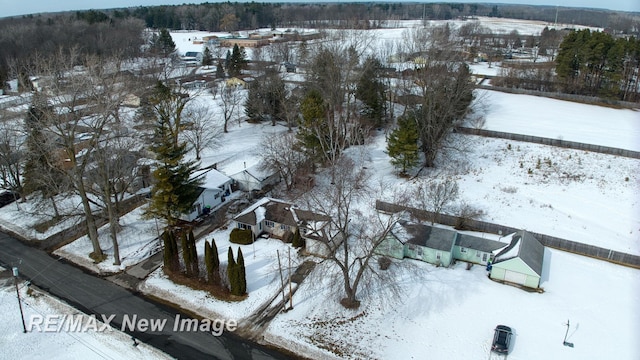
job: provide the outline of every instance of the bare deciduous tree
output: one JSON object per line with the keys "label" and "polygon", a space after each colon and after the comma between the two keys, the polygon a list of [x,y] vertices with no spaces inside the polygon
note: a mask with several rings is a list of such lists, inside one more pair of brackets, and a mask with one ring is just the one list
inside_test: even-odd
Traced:
{"label": "bare deciduous tree", "polygon": [[432,224],[438,220],[438,215],[454,202],[456,201],[459,195],[459,188],[456,180],[450,177],[447,177],[443,180],[423,180],[418,183],[413,193],[413,198],[415,203],[418,208],[429,211],[433,213],[430,220]]}
{"label": "bare deciduous tree", "polygon": [[237,86],[233,85],[227,85],[224,81],[221,85],[220,98],[222,105],[224,124],[223,129],[224,133],[228,133],[228,124],[233,118],[236,114],[241,103],[242,98],[240,90]]}
{"label": "bare deciduous tree", "polygon": [[203,150],[216,146],[222,134],[222,129],[219,123],[217,122],[208,106],[201,104],[191,103],[185,110],[183,117],[186,125],[183,134],[187,141],[192,147],[195,153],[197,161],[201,159],[201,154]]}
{"label": "bare deciduous tree", "polygon": [[387,215],[368,211],[373,208],[370,197],[371,191],[367,187],[368,176],[365,169],[344,156],[336,165],[334,183],[319,186],[307,195],[308,206],[312,209],[328,217],[330,222],[327,241],[323,243],[326,249],[323,261],[328,264],[329,273],[321,274],[332,278],[331,284],[343,294],[341,304],[348,308],[357,308],[360,304],[359,296],[379,286],[392,287],[396,285],[388,273],[379,269],[376,260],[376,249],[385,239],[395,223],[398,215]]}
{"label": "bare deciduous tree", "polygon": [[298,169],[305,160],[304,154],[297,149],[297,139],[294,133],[289,132],[285,133],[277,133],[265,137],[261,143],[260,150],[260,155],[262,159],[262,165],[264,169],[278,172],[281,178],[284,182],[287,190],[291,190],[295,184],[295,179]]}

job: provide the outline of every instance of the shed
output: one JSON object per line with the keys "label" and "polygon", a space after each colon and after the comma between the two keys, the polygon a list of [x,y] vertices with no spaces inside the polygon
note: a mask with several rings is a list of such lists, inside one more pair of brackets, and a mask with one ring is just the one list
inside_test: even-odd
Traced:
{"label": "shed", "polygon": [[532,288],[539,288],[544,258],[544,246],[531,234],[522,230],[508,236],[511,240],[510,244],[496,255],[490,271],[490,278],[508,282]]}

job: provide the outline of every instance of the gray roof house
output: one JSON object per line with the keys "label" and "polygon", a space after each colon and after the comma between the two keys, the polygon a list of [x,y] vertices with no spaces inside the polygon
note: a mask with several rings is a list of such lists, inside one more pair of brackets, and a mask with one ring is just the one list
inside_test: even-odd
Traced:
{"label": "gray roof house", "polygon": [[527,287],[534,288],[539,288],[542,273],[544,257],[544,247],[533,235],[526,231],[522,230],[506,236],[511,239],[510,244],[496,255],[494,261],[491,266],[490,275],[492,279],[508,282]]}
{"label": "gray roof house", "polygon": [[452,230],[415,223],[400,220],[395,224],[387,237],[380,245],[377,251],[378,253],[398,258],[410,258],[427,262],[439,266],[449,266],[453,261],[453,249],[457,233]]}
{"label": "gray roof house", "polygon": [[234,217],[234,227],[251,230],[256,238],[263,233],[267,233],[271,236],[284,239],[288,233],[293,233],[299,228],[301,237],[305,240],[305,249],[308,253],[319,256],[326,256],[340,244],[329,232],[330,224],[330,219],[326,216],[309,211],[300,209],[287,201],[264,197]]}
{"label": "gray roof house", "polygon": [[490,261],[494,260],[495,253],[499,250],[504,248],[510,244],[507,243],[483,238],[471,235],[458,233],[453,251],[454,259],[478,264],[485,265]]}

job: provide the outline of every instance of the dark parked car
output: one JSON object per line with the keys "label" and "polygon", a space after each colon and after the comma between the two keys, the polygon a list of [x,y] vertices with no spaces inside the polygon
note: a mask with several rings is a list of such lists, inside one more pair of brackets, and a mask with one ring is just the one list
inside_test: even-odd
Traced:
{"label": "dark parked car", "polygon": [[510,327],[503,325],[498,325],[495,329],[493,341],[491,349],[492,351],[503,354],[508,354],[509,350],[510,342],[512,334],[512,331]]}

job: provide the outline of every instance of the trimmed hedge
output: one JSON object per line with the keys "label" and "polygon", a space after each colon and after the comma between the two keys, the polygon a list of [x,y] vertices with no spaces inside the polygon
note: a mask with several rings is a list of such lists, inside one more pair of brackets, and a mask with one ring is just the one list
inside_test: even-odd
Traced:
{"label": "trimmed hedge", "polygon": [[230,242],[233,243],[243,245],[247,245],[252,243],[253,241],[253,235],[251,231],[252,230],[245,229],[235,228],[231,231],[230,236]]}

